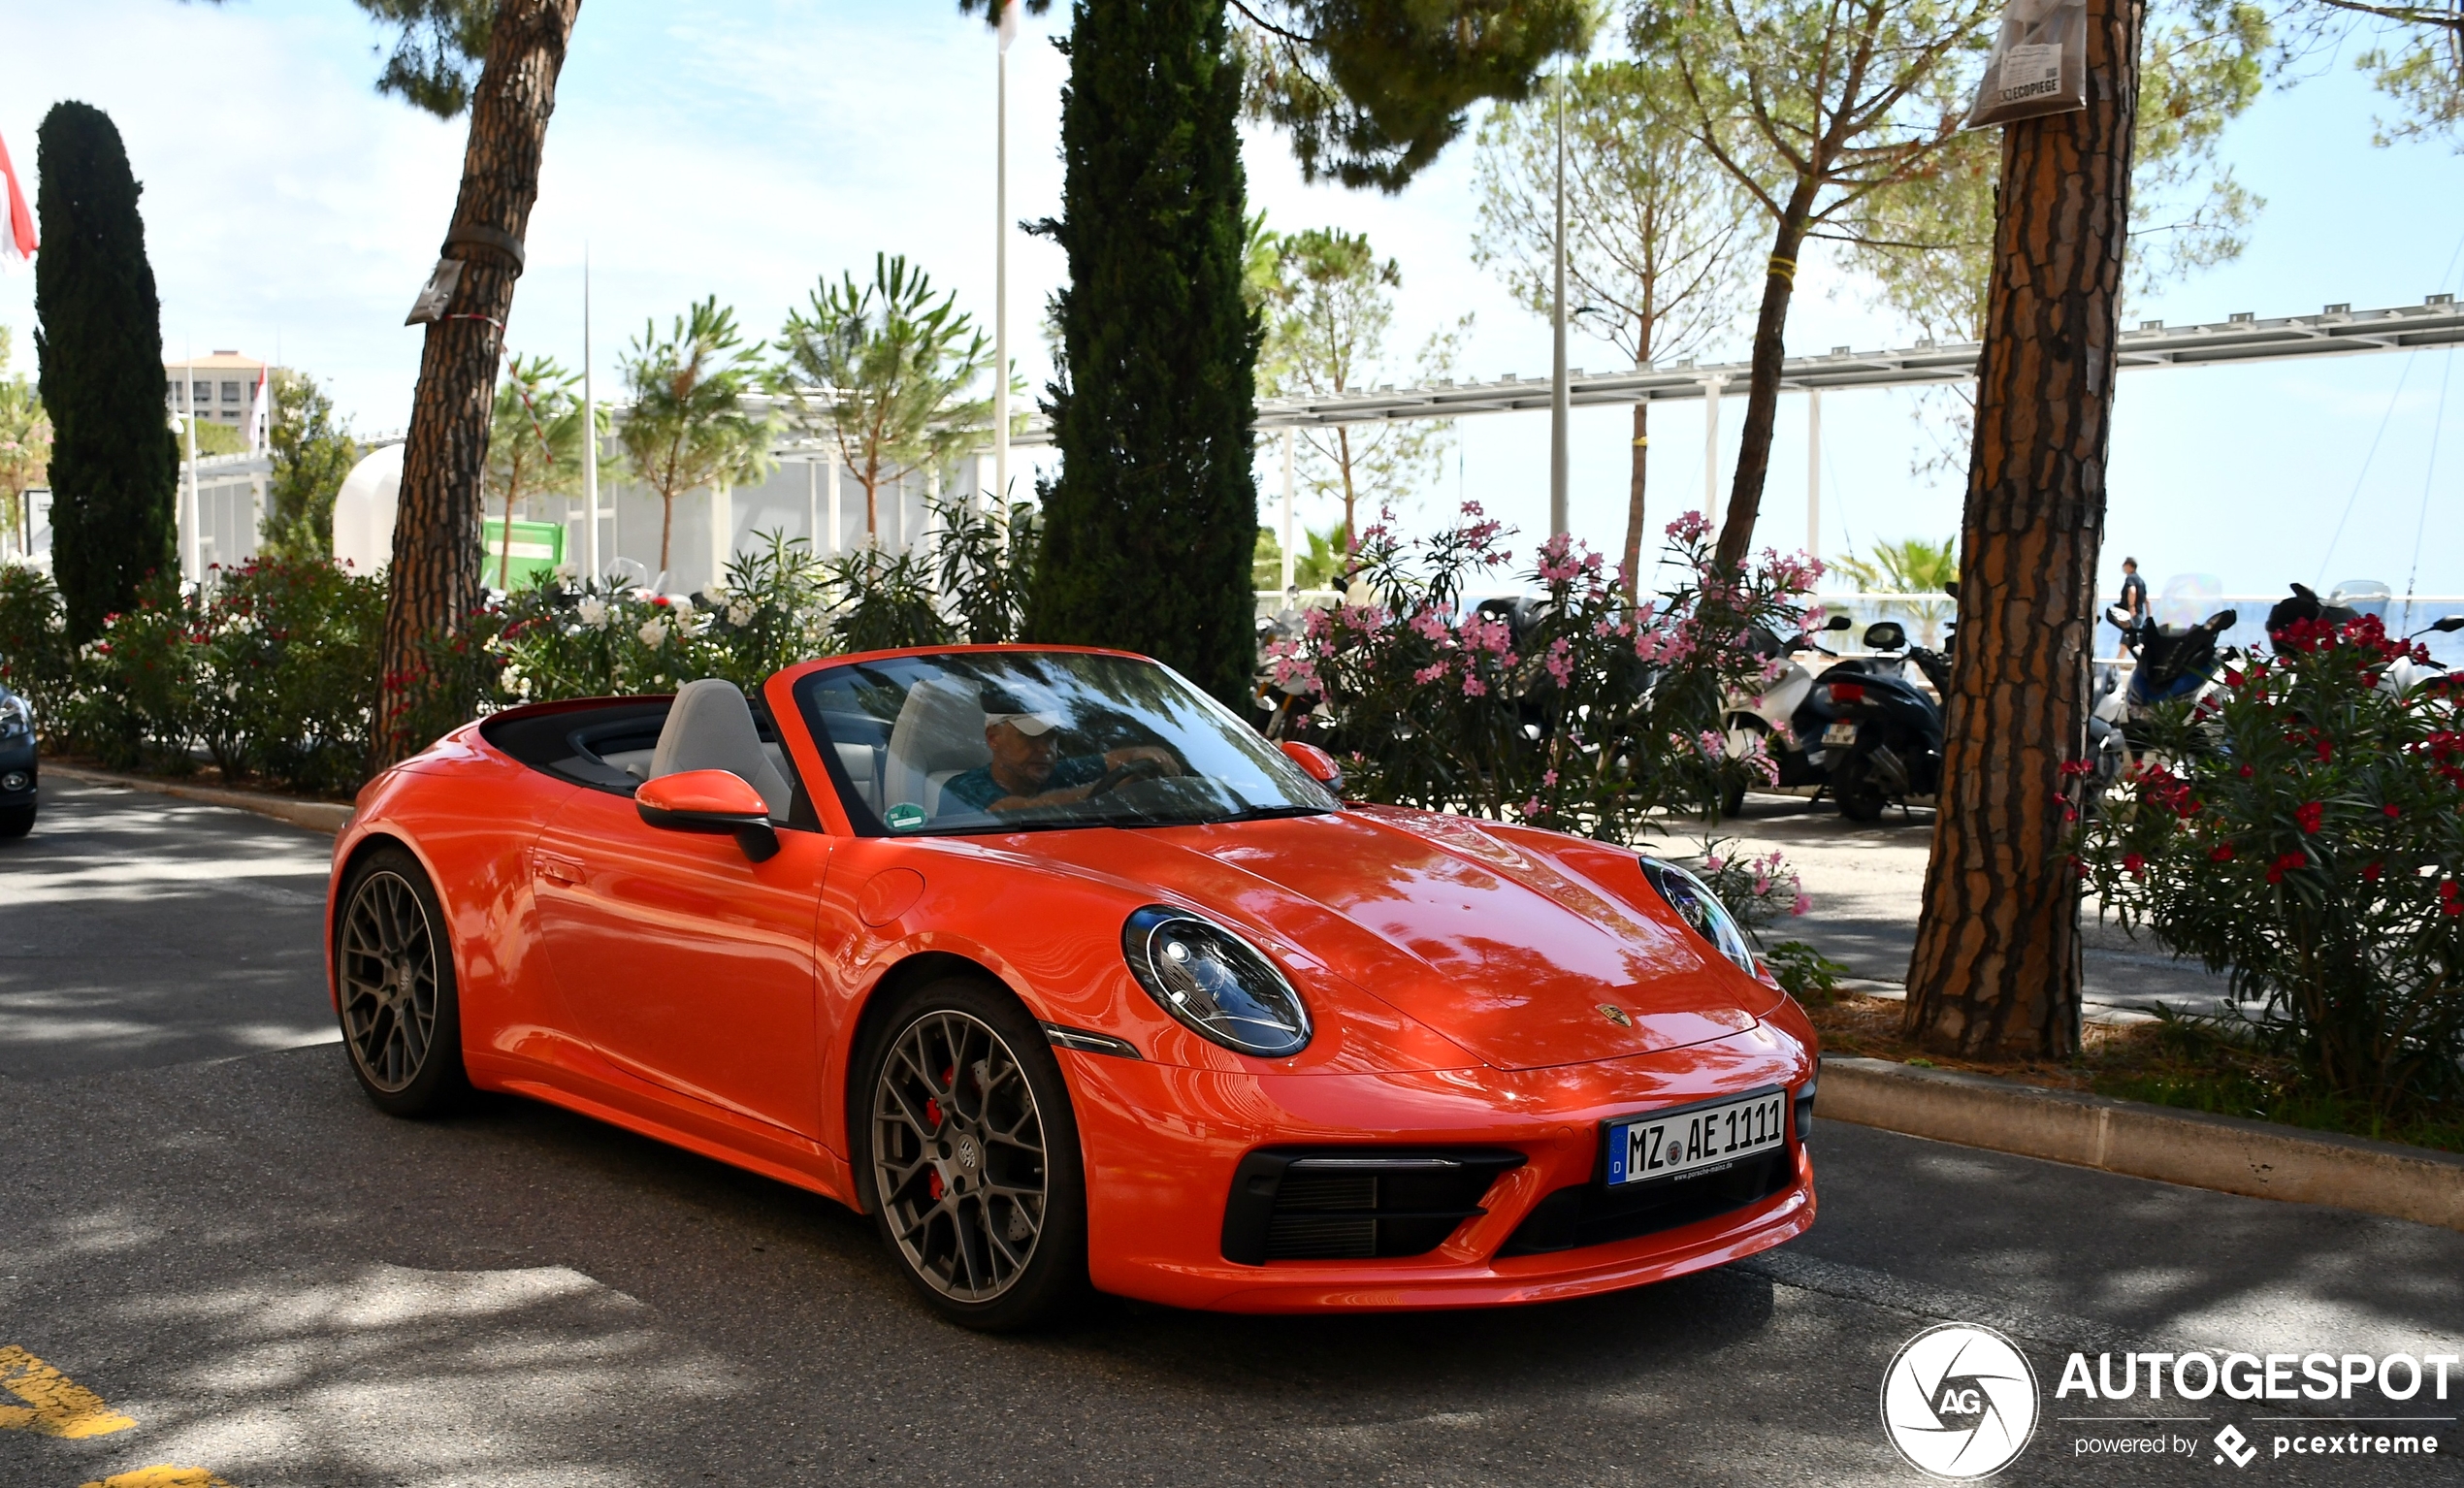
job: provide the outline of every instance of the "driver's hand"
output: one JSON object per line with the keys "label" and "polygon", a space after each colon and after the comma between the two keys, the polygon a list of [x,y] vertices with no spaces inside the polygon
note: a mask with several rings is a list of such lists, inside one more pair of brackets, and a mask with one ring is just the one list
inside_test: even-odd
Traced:
{"label": "driver's hand", "polygon": [[1111,770],[1119,771],[1134,763],[1145,762],[1159,767],[1151,773],[1177,775],[1182,773],[1180,762],[1169,751],[1156,746],[1130,746],[1109,752],[1106,757],[1106,763]]}

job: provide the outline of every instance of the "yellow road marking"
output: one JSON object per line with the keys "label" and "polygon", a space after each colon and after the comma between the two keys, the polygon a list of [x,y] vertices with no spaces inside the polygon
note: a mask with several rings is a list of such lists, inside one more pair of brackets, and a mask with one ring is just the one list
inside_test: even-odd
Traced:
{"label": "yellow road marking", "polygon": [[60,1372],[16,1345],[0,1346],[0,1386],[27,1403],[24,1407],[0,1407],[0,1429],[29,1430],[42,1435],[70,1439],[95,1437],[133,1428],[136,1420],[112,1410],[99,1396],[64,1376]]}
{"label": "yellow road marking", "polygon": [[137,1470],[83,1484],[81,1488],[234,1488],[227,1480],[208,1470],[165,1465]]}

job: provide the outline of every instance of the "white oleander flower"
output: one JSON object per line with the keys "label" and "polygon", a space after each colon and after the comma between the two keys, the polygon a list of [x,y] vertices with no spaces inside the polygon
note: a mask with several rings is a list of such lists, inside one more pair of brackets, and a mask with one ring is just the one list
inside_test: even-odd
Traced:
{"label": "white oleander flower", "polygon": [[553,571],[553,576],[560,581],[570,581],[578,575],[578,566],[570,561],[557,565]]}
{"label": "white oleander flower", "polygon": [[752,606],[739,600],[728,604],[727,615],[729,625],[740,628],[749,624],[756,612]]}
{"label": "white oleander flower", "polygon": [[689,597],[678,595],[669,597],[669,607],[674,613],[675,619],[680,627],[691,620],[695,612],[695,606]]}
{"label": "white oleander flower", "polygon": [[643,644],[655,649],[664,643],[667,635],[666,622],[663,618],[655,617],[638,628],[637,636]]}
{"label": "white oleander flower", "polygon": [[576,607],[577,618],[584,626],[594,629],[604,629],[609,617],[609,609],[605,601],[594,596],[581,598]]}

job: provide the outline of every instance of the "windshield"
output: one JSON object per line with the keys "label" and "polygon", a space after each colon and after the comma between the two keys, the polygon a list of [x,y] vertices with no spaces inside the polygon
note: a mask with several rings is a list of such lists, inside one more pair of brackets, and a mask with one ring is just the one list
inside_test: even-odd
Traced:
{"label": "windshield", "polygon": [[930,835],[1072,827],[1190,825],[1332,811],[1338,804],[1331,794],[1229,711],[1164,666],[1131,658],[1075,653],[965,652],[858,663],[819,670],[798,682],[796,695],[857,830],[874,835]]}

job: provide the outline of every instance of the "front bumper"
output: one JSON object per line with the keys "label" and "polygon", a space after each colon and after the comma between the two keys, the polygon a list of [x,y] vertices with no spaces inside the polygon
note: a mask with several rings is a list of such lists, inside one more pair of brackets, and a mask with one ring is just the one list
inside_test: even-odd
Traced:
{"label": "front bumper", "polygon": [[[1501,1256],[1507,1242],[1548,1195],[1594,1181],[1602,1120],[1776,1084],[1797,1090],[1814,1074],[1813,1044],[1768,1023],[1685,1050],[1587,1064],[1516,1072],[1477,1069],[1367,1076],[1246,1076],[1062,1051],[1087,1166],[1090,1277],[1101,1290],[1180,1307],[1246,1311],[1369,1310],[1495,1306],[1565,1299],[1632,1287],[1728,1263],[1784,1242],[1811,1226],[1815,1211],[1811,1158],[1792,1133],[1785,1186],[1730,1212],[1632,1239],[1541,1253]],[[1259,1148],[1481,1148],[1510,1149],[1525,1161],[1495,1179],[1474,1217],[1426,1254],[1379,1259],[1231,1261],[1223,1253],[1226,1204],[1243,1158]]]}

